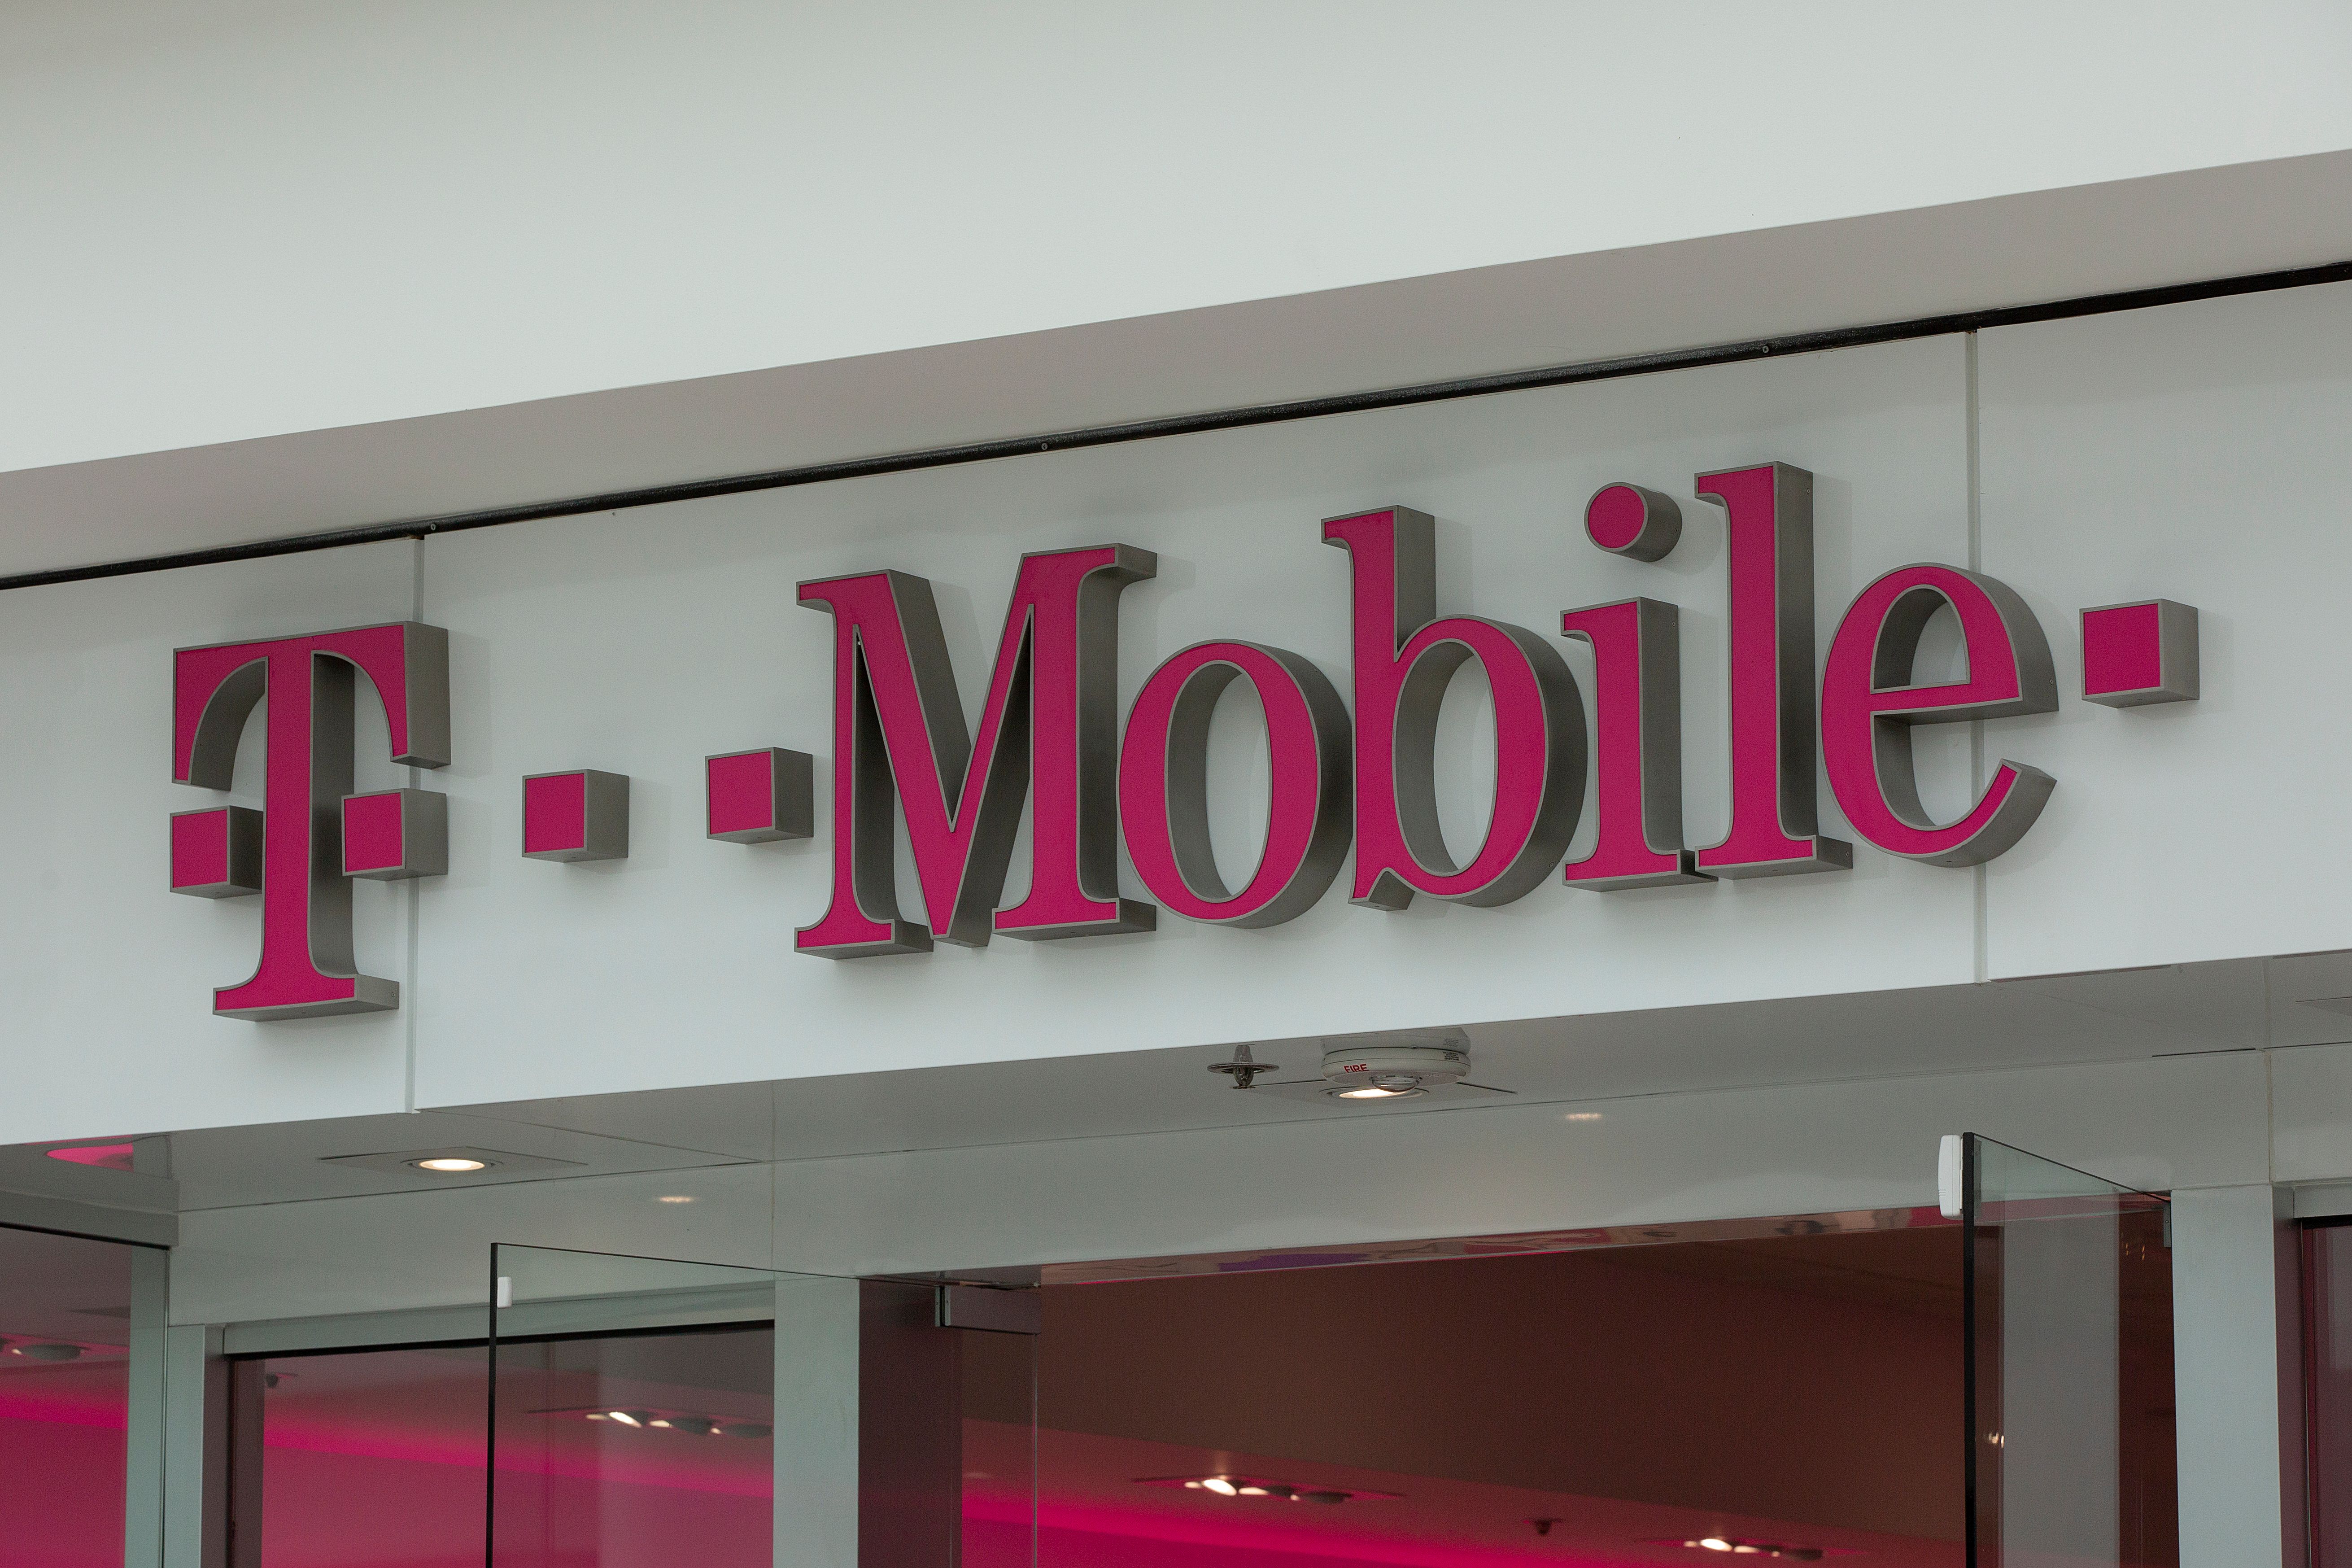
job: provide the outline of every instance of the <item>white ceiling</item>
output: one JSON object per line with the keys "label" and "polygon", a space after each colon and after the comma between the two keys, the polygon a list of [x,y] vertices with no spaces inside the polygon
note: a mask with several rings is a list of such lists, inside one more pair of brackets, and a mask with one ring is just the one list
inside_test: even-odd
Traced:
{"label": "white ceiling", "polygon": [[[484,1105],[384,1116],[177,1132],[142,1142],[151,1164],[167,1143],[170,1174],[133,1175],[50,1162],[37,1145],[0,1151],[0,1187],[136,1208],[186,1210],[767,1161],[1117,1136],[1172,1130],[1371,1116],[1475,1115],[1487,1105],[1589,1101],[1781,1084],[1962,1072],[2331,1043],[2352,1039],[2352,1016],[2308,1002],[2352,995],[2352,952],[2057,976],[1992,984],[1472,1026],[1473,1080],[1508,1093],[1369,1104],[1237,1089],[1205,1068],[1227,1048],[1151,1051]],[[337,1157],[451,1146],[488,1148],[569,1164],[448,1178],[326,1163]],[[1255,1041],[1258,1058],[1281,1066],[1269,1082],[1313,1077],[1319,1040]]]}

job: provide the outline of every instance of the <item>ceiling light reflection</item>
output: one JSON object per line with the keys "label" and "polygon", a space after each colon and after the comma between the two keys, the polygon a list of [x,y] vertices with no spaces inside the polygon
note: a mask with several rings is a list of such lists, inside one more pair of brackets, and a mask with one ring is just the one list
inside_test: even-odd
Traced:
{"label": "ceiling light reflection", "polygon": [[1337,1504],[1360,1500],[1397,1500],[1402,1494],[1308,1483],[1296,1483],[1256,1476],[1219,1474],[1138,1478],[1136,1484],[1208,1491],[1223,1498],[1264,1499],[1279,1501]]}
{"label": "ceiling light reflection", "polygon": [[569,1407],[534,1412],[545,1415],[572,1417],[640,1430],[698,1436],[716,1436],[756,1440],[772,1437],[772,1426],[770,1423],[740,1420],[726,1416],[669,1409],[598,1407],[590,1409]]}
{"label": "ceiling light reflection", "polygon": [[1656,1544],[1679,1544],[1686,1548],[1741,1555],[1759,1555],[1779,1560],[1801,1562],[1819,1562],[1826,1553],[1826,1548],[1750,1540],[1722,1535],[1709,1535],[1695,1539],[1656,1541]]}

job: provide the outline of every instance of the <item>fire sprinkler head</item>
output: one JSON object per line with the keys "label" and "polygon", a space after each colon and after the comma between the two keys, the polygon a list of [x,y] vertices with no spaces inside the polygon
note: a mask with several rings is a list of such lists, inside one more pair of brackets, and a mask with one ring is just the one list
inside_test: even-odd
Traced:
{"label": "fire sprinkler head", "polygon": [[1244,1043],[1236,1047],[1232,1059],[1208,1065],[1207,1071],[1231,1076],[1235,1089],[1247,1089],[1254,1088],[1256,1076],[1279,1070],[1279,1063],[1261,1063],[1255,1060],[1251,1045]]}

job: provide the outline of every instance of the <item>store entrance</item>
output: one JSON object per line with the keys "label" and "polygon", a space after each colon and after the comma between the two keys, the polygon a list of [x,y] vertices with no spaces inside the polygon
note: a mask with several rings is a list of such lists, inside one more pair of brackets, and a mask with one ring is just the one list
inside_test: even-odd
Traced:
{"label": "store entrance", "polygon": [[[1809,1562],[1852,1555],[1895,1568],[2169,1568],[2178,1563],[2170,1278],[2164,1200],[1971,1136],[1948,1141],[1946,1202],[1933,1207],[1052,1268],[1043,1271],[1036,1412],[1037,1561],[1047,1568],[1327,1568],[1339,1563],[1473,1568],[1702,1563],[1722,1554]],[[999,1419],[990,1427],[1008,1453],[1027,1433]]]}
{"label": "store entrance", "polygon": [[856,1280],[502,1246],[488,1345],[378,1351],[248,1365],[240,1494],[278,1529],[238,1535],[246,1568],[455,1567],[488,1560],[497,1568],[1632,1568],[1741,1556],[1922,1568],[2175,1568],[2170,1271],[2161,1201],[1974,1139],[1957,1150],[1948,1205],[1053,1267],[956,1280]]}

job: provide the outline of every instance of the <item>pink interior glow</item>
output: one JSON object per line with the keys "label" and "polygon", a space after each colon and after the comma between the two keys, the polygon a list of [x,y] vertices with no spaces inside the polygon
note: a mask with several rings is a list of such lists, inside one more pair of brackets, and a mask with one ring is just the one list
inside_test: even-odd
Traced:
{"label": "pink interior glow", "polygon": [[[1958,1568],[1960,1542],[1684,1506],[1504,1486],[1047,1429],[1039,1433],[1039,1563],[1045,1568],[1219,1568],[1238,1559],[1265,1567],[1328,1568],[1349,1563],[1393,1568],[1647,1568],[1703,1559],[1678,1542],[1712,1534],[1816,1545],[1833,1555],[1862,1553],[1887,1568]],[[1016,1453],[1028,1433],[1012,1425],[967,1421],[965,1449],[992,1479],[965,1483],[966,1539],[1022,1525],[1029,1505]],[[1139,1477],[1228,1472],[1284,1475],[1311,1484],[1402,1494],[1337,1505],[1220,1496],[1202,1490],[1138,1484]],[[1558,1521],[1540,1538],[1526,1521],[1535,1517]]]}
{"label": "pink interior glow", "polygon": [[51,1419],[28,1419],[0,1410],[0,1472],[10,1479],[0,1491],[0,1536],[5,1539],[5,1560],[22,1568],[118,1568],[122,1562],[124,1442],[121,1422],[63,1422]]}
{"label": "pink interior glow", "polygon": [[[1787,1232],[1768,1238],[1361,1268],[1248,1271],[1046,1289],[1040,1339],[974,1333],[962,1345],[961,1507],[964,1568],[1670,1568],[1715,1561],[1686,1542],[1709,1535],[1805,1545],[1882,1568],[1958,1568],[1963,1553],[1952,1430],[1958,1408],[1957,1268],[1949,1226],[1849,1235]],[[770,1560],[774,1444],[586,1420],[589,1410],[639,1409],[770,1422],[773,1336],[749,1329],[501,1349],[497,1568],[759,1568]],[[486,1363],[479,1349],[279,1358],[266,1405],[266,1568],[471,1568],[481,1560]],[[1408,1329],[1475,1308],[1481,1331],[1372,1365],[1312,1352],[1327,1324],[1345,1321],[1370,1343],[1410,1343]],[[1220,1496],[1166,1478],[1251,1475],[1359,1494],[1343,1504]]]}
{"label": "pink interior glow", "polygon": [[126,1172],[133,1170],[134,1145],[128,1142],[51,1149],[46,1152],[48,1158],[72,1163]]}
{"label": "pink interior glow", "polygon": [[[14,1568],[116,1568],[122,1562],[128,1389],[127,1364],[121,1346],[85,1344],[83,1358],[72,1363],[46,1363],[0,1354],[0,1559]],[[0,1335],[11,1344],[81,1342],[19,1321],[0,1321]]]}

